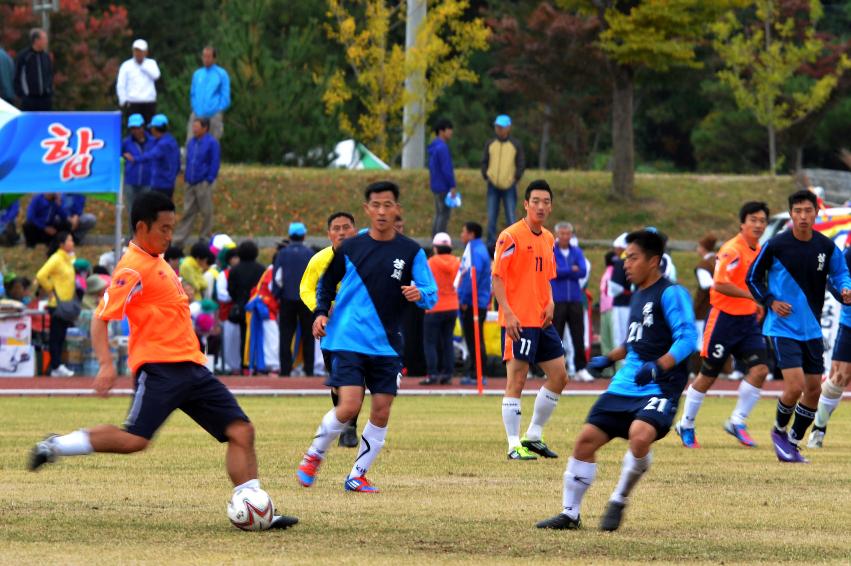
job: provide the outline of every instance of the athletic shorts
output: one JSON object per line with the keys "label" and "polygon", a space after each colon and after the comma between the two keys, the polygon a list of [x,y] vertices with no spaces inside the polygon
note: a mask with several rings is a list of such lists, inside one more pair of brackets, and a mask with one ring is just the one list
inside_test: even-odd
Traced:
{"label": "athletic shorts", "polygon": [[805,341],[801,341],[783,337],[771,337],[778,365],[781,370],[786,369],[801,368],[805,374],[820,375],[824,373],[824,362],[823,358],[824,346],[822,338],[818,338]]}
{"label": "athletic shorts", "polygon": [[833,361],[844,362],[851,362],[851,327],[840,324],[838,330],[834,344],[832,359]]}
{"label": "athletic shorts", "polygon": [[250,422],[233,395],[206,367],[192,362],[174,363],[151,363],[142,365],[135,375],[135,390],[130,409],[123,427],[127,432],[150,440],[174,410],[180,409],[220,442],[228,442],[224,432],[230,424],[238,420]]}
{"label": "athletic shorts", "polygon": [[604,432],[611,438],[619,437],[627,440],[632,422],[638,420],[651,424],[657,431],[657,440],[664,438],[668,433],[671,427],[678,408],[679,396],[670,398],[663,395],[639,397],[629,397],[605,392],[598,399],[592,407],[586,420],[587,423],[595,426]]}
{"label": "athletic shorts", "polygon": [[525,327],[521,329],[520,338],[517,342],[513,340],[505,333],[505,328],[501,328],[501,336],[503,347],[503,362],[515,359],[531,364],[550,361],[564,356],[564,348],[561,340],[553,324],[543,328]]}
{"label": "athletic shorts", "polygon": [[716,309],[712,309],[707,319],[703,339],[703,344],[701,354],[703,361],[700,373],[708,377],[717,377],[721,371],[728,357],[732,355],[741,362],[749,369],[755,366],[767,363],[767,348],[756,315],[731,315]]}
{"label": "athletic shorts", "polygon": [[356,386],[367,388],[373,394],[385,394],[396,395],[403,365],[401,357],[397,356],[376,356],[347,351],[333,351],[332,370],[325,383],[329,387]]}

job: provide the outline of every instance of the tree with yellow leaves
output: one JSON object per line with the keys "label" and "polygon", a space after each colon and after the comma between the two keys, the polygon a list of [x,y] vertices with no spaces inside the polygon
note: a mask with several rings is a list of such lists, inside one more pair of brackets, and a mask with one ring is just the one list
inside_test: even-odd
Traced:
{"label": "tree with yellow leaves", "polygon": [[[344,48],[348,71],[339,68],[331,78],[323,97],[326,112],[338,115],[342,131],[364,143],[384,161],[395,161],[401,150],[403,137],[402,112],[405,105],[413,96],[425,101],[424,119],[428,116],[441,94],[458,81],[476,83],[479,77],[467,67],[473,52],[487,49],[490,32],[480,18],[465,21],[463,17],[468,5],[467,0],[429,0],[427,18],[417,33],[416,44],[405,53],[403,36],[393,33],[397,26],[404,23],[405,2],[392,4],[382,0],[327,0],[330,22],[327,26],[327,34]],[[423,92],[411,92],[405,89],[405,78],[413,74],[424,76]]]}

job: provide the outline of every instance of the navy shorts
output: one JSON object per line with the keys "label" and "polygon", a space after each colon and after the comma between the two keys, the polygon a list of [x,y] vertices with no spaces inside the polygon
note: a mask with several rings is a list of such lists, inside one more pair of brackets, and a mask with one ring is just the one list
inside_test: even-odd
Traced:
{"label": "navy shorts", "polygon": [[505,332],[505,327],[501,328],[501,336],[503,347],[503,362],[515,359],[531,364],[550,361],[564,356],[564,348],[561,340],[554,326],[550,325],[545,328],[522,327],[519,341],[512,340]]}
{"label": "navy shorts", "polygon": [[822,338],[818,338],[805,341],[801,341],[783,337],[771,337],[778,365],[781,370],[786,369],[801,368],[805,374],[824,374],[824,346]]}
{"label": "navy shorts", "polygon": [[732,355],[744,364],[747,369],[767,363],[767,350],[765,340],[760,326],[755,315],[731,315],[713,308],[707,318],[701,354],[703,361],[700,372],[707,377],[717,377],[722,370],[728,357]]}
{"label": "navy shorts", "polygon": [[332,358],[332,370],[325,384],[332,387],[355,386],[367,388],[373,394],[385,394],[396,395],[403,365],[401,357],[395,356],[376,356],[347,351],[334,351]]}
{"label": "navy shorts", "polygon": [[679,396],[670,398],[663,396],[629,397],[605,392],[598,399],[592,407],[585,422],[599,428],[611,438],[619,437],[627,439],[632,421],[639,420],[651,424],[657,431],[657,440],[664,438],[668,433],[678,409]]}
{"label": "navy shorts", "polygon": [[832,361],[845,362],[851,362],[851,328],[840,323],[834,344],[832,357]]}
{"label": "navy shorts", "polygon": [[174,363],[151,363],[142,365],[136,374],[134,395],[124,428],[127,432],[150,440],[174,410],[180,409],[220,442],[228,442],[224,432],[230,424],[238,420],[250,422],[231,392],[205,367],[192,362]]}

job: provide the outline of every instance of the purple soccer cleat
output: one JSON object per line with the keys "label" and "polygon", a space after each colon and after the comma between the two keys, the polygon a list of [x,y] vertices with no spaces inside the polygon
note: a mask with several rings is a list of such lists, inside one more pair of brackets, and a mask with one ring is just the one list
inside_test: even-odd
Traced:
{"label": "purple soccer cleat", "polygon": [[775,451],[779,461],[789,463],[809,463],[809,461],[800,454],[798,446],[789,441],[786,433],[772,428],[771,436]]}

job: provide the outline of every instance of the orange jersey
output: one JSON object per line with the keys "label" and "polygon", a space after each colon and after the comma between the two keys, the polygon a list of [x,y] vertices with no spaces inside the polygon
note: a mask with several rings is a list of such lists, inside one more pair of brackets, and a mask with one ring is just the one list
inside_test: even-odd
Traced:
{"label": "orange jersey", "polygon": [[128,364],[133,372],[146,363],[194,362],[203,365],[206,361],[194,331],[189,309],[189,300],[177,275],[162,256],[153,256],[131,242],[127,252],[116,265],[110,285],[100,302],[94,316],[102,320],[121,320],[126,314],[130,328]]}
{"label": "orange jersey", "polygon": [[[502,231],[497,242],[492,270],[494,276],[499,276],[504,284],[508,304],[519,320],[522,327],[541,328],[545,309],[551,300],[551,288],[550,281],[556,277],[556,266],[553,251],[555,243],[552,233],[543,227],[541,234],[533,233],[524,219]],[[501,326],[505,326],[504,311],[500,308],[498,321]]]}
{"label": "orange jersey", "polygon": [[[743,236],[740,234],[723,244],[718,253],[714,276],[714,283],[731,283],[747,292],[746,275],[759,253],[760,249],[759,243],[755,249],[750,248]],[[756,303],[749,299],[727,296],[717,291],[714,286],[710,291],[710,303],[712,307],[731,315],[748,315],[756,313],[757,309]]]}

